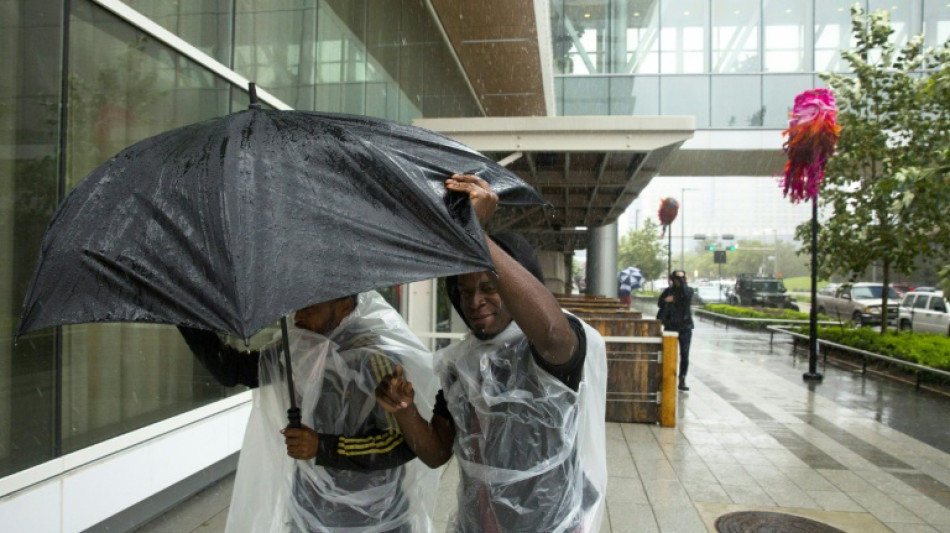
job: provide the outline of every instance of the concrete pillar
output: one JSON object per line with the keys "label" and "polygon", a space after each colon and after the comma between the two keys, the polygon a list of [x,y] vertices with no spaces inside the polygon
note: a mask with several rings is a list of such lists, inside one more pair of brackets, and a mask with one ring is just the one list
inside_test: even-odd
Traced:
{"label": "concrete pillar", "polygon": [[618,233],[617,222],[611,224],[589,229],[588,238],[586,275],[587,279],[587,293],[602,295],[615,298],[618,296],[617,269],[618,253]]}
{"label": "concrete pillar", "polygon": [[570,278],[570,270],[566,270],[562,252],[554,251],[537,251],[537,257],[543,273],[546,287],[553,293],[565,293],[565,287],[566,283]]}

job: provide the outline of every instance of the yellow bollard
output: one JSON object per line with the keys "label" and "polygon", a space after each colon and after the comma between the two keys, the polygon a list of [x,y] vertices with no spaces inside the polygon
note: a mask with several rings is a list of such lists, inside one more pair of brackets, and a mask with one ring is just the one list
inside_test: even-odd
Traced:
{"label": "yellow bollard", "polygon": [[660,413],[660,427],[675,427],[677,391],[678,345],[678,332],[663,332],[662,355]]}

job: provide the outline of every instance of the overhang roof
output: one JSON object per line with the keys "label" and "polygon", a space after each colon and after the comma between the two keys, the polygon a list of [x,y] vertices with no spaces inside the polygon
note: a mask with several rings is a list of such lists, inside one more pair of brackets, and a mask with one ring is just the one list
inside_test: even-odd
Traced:
{"label": "overhang roof", "polygon": [[444,134],[481,152],[510,169],[538,190],[555,208],[547,211],[540,208],[509,209],[496,215],[492,230],[516,229],[530,238],[535,246],[543,250],[571,251],[586,248],[586,229],[613,223],[658,172],[668,156],[693,135],[695,120],[690,116],[573,116],[569,117],[504,117],[416,119],[413,124]]}
{"label": "overhang roof", "polygon": [[453,0],[428,0],[486,116],[544,116],[553,114],[553,60],[550,50],[550,22],[547,0],[483,0],[464,2]]}

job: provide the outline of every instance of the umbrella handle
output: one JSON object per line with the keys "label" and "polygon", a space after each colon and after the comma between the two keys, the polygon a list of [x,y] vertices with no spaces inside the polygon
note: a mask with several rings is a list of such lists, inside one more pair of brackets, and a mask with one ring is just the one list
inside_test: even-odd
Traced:
{"label": "umbrella handle", "polygon": [[296,404],[296,396],[293,381],[292,368],[289,347],[289,338],[286,317],[281,317],[281,325],[283,340],[283,348],[290,404],[290,408],[287,410],[288,424],[288,428],[301,428],[301,413]]}

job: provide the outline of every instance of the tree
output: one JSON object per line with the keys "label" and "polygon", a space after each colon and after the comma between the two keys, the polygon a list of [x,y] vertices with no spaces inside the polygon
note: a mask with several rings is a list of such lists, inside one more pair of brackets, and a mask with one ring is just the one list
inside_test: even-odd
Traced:
{"label": "tree", "polygon": [[[826,171],[826,182],[818,198],[831,214],[821,226],[818,237],[819,265],[822,276],[827,277],[836,272],[848,272],[854,278],[874,263],[882,267],[884,286],[888,285],[892,270],[905,273],[912,269],[918,256],[945,257],[950,248],[950,232],[947,228],[945,211],[950,188],[940,172],[935,172],[947,150],[950,133],[950,90],[946,81],[950,51],[947,44],[938,49],[925,48],[923,36],[915,36],[900,48],[893,43],[888,11],[881,10],[866,14],[856,6],[852,8],[852,30],[857,44],[854,49],[841,52],[853,72],[848,74],[825,73],[821,75],[835,93],[842,130],[835,155],[830,159]],[[803,242],[809,243],[810,221],[799,226],[795,235]],[[881,309],[886,309],[887,297],[884,290]],[[888,327],[882,320],[882,333]]]}
{"label": "tree", "polygon": [[652,280],[664,276],[665,271],[666,245],[659,239],[660,229],[659,225],[647,218],[640,230],[631,229],[621,237],[618,248],[618,271],[630,266],[634,266],[640,269],[646,280]]}

